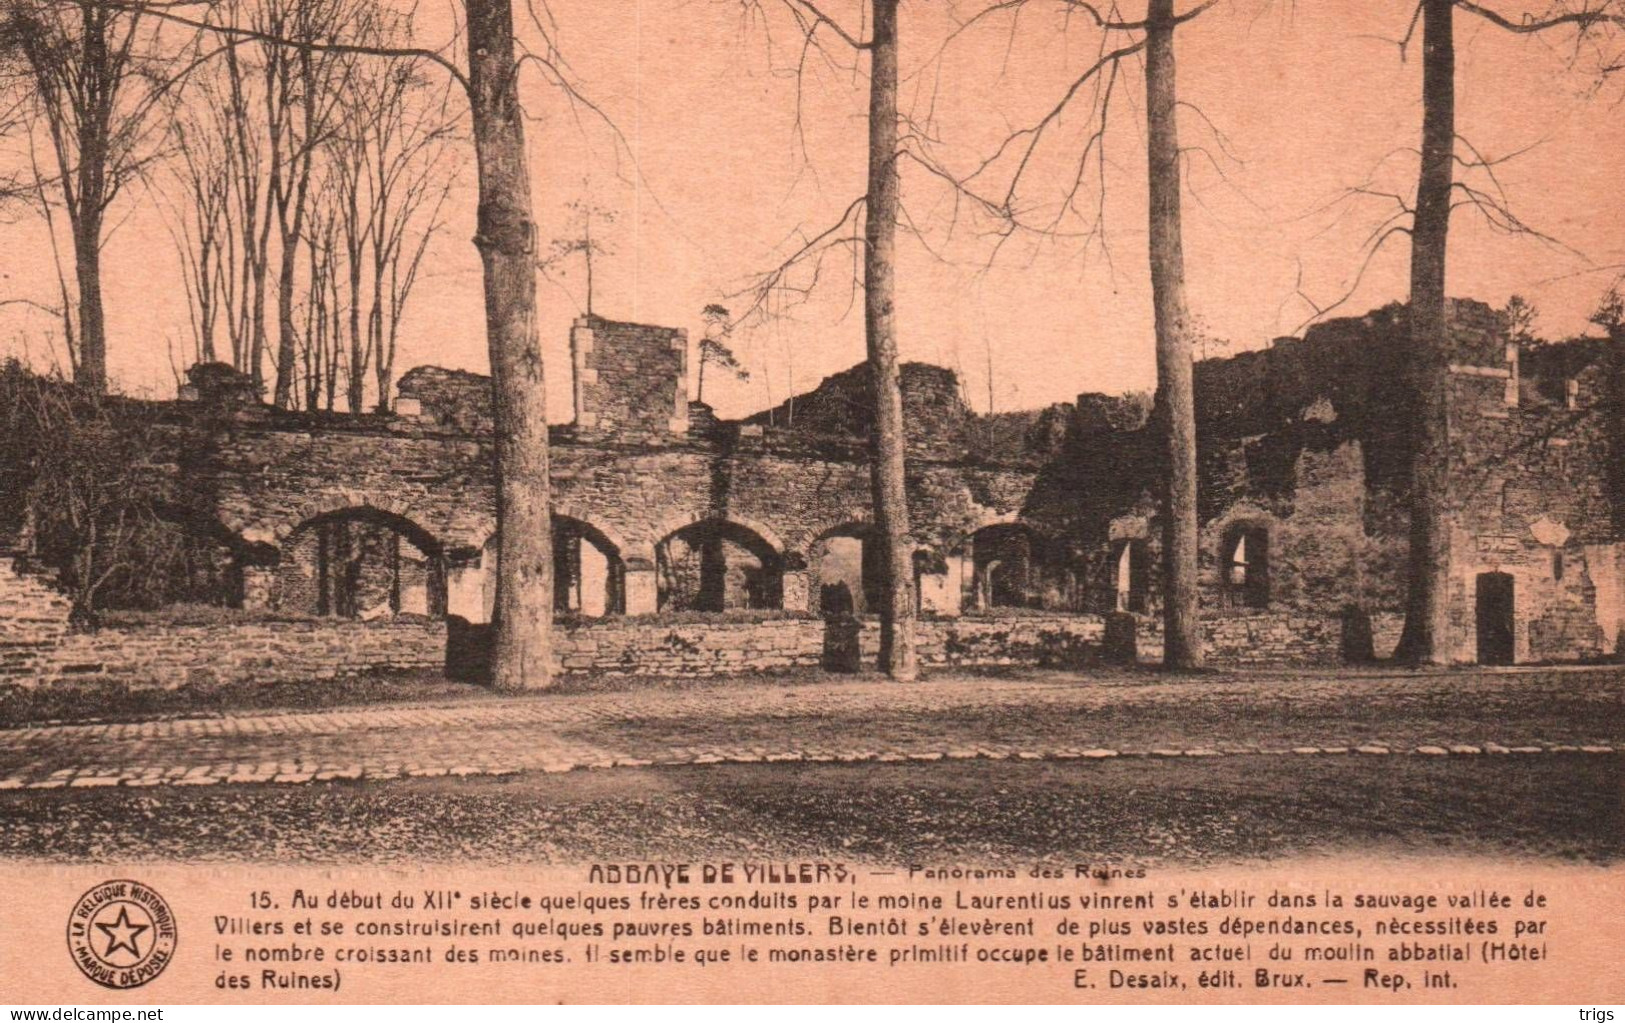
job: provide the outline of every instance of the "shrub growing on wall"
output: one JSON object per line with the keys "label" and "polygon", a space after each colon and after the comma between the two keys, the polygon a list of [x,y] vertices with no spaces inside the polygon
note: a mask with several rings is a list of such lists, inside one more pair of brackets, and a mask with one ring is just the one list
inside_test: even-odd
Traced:
{"label": "shrub growing on wall", "polygon": [[33,375],[12,361],[0,369],[0,487],[5,495],[0,510],[0,529],[37,562],[55,571],[81,622],[93,621],[96,610],[115,607],[148,608],[182,600],[218,603],[230,601],[233,571],[229,552],[170,519],[178,472],[166,448],[159,419],[161,406],[90,392],[57,379]]}

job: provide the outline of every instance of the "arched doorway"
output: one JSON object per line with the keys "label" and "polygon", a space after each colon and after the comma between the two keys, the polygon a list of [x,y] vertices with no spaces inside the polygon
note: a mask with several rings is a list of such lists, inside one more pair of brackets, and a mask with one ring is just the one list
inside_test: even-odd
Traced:
{"label": "arched doorway", "polygon": [[1010,523],[986,526],[972,534],[968,542],[972,571],[966,583],[965,607],[973,609],[1030,606],[1037,602],[1034,556],[1036,544],[1034,531],[1024,524]]}
{"label": "arched doorway", "polygon": [[284,541],[274,589],[273,606],[283,611],[333,617],[371,619],[399,613],[444,616],[446,605],[445,559],[440,543],[422,527],[401,516],[368,507],[349,507],[325,513],[301,523]]}
{"label": "arched doorway", "polygon": [[[553,607],[556,614],[575,614],[593,618],[625,614],[626,565],[618,545],[599,528],[584,520],[556,514],[551,517],[554,579],[553,584]],[[481,551],[483,621],[490,621],[494,607],[497,580],[498,534],[491,534]]]}
{"label": "arched doorway", "polygon": [[1132,538],[1118,541],[1114,549],[1113,567],[1114,577],[1114,590],[1111,610],[1141,614],[1148,613],[1149,597],[1152,569],[1147,540]]}
{"label": "arched doorway", "polygon": [[724,519],[708,519],[685,526],[666,536],[656,547],[657,575],[657,606],[659,610],[713,612],[736,608],[765,609],[783,606],[783,557],[767,540],[747,527]]}
{"label": "arched doorway", "polygon": [[1220,550],[1221,592],[1225,607],[1263,609],[1270,604],[1270,537],[1268,528],[1260,523],[1235,523],[1224,531]]}
{"label": "arched doorway", "polygon": [[556,612],[581,614],[586,617],[599,617],[625,614],[625,566],[618,548],[603,532],[585,521],[555,514],[552,518],[554,562],[554,606]]}
{"label": "arched doorway", "polygon": [[843,613],[864,614],[878,610],[884,569],[879,560],[879,544],[872,542],[872,528],[865,524],[851,523],[826,531],[810,547],[809,566],[813,574],[815,605],[820,612],[826,614]]}
{"label": "arched doorway", "polygon": [[1486,665],[1512,665],[1516,660],[1515,642],[1514,577],[1503,572],[1487,572],[1477,575],[1475,591],[1475,611],[1478,663]]}

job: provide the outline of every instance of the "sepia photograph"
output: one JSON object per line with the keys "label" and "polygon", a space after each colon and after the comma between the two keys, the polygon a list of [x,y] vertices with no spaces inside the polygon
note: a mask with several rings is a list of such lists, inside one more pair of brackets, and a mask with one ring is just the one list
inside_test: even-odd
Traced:
{"label": "sepia photograph", "polygon": [[0,0],[0,887],[0,1000],[20,1004],[621,1001],[1620,1002],[1625,800],[1625,3],[1599,0]]}

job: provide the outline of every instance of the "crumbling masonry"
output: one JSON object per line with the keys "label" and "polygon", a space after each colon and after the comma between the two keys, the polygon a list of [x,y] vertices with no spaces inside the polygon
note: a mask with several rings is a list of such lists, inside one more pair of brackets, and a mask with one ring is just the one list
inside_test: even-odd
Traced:
{"label": "crumbling masonry", "polygon": [[[574,420],[551,431],[561,665],[566,671],[699,672],[830,662],[829,621],[855,622],[854,651],[873,643],[862,622],[876,595],[869,532],[866,375],[860,365],[775,408],[732,423],[687,398],[689,343],[685,331],[587,318],[571,330]],[[176,521],[219,565],[194,601],[230,604],[269,619],[425,629],[418,661],[434,657],[448,618],[483,623],[492,604],[495,517],[487,378],[425,366],[403,376],[393,414],[349,416],[276,410],[255,400],[216,367],[201,367],[167,416],[186,487]],[[1197,368],[1204,619],[1212,658],[1242,663],[1359,661],[1390,654],[1398,636],[1405,564],[1404,307],[1391,306]],[[1143,403],[1098,395],[1035,412],[982,417],[969,411],[951,371],[915,363],[904,366],[909,492],[928,661],[1074,663],[1107,653],[1155,658],[1158,652],[1158,451]],[[1496,313],[1478,302],[1455,302],[1451,340],[1451,658],[1491,663],[1595,659],[1615,654],[1625,605],[1625,576],[1615,512],[1621,450],[1607,385],[1613,357],[1604,343],[1574,342],[1522,352],[1505,342]],[[24,580],[0,570],[0,605]],[[57,662],[36,650],[29,671]]]}

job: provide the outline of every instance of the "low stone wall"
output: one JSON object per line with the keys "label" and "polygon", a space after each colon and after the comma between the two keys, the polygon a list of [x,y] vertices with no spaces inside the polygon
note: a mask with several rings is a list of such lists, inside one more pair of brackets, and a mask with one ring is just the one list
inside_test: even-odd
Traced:
{"label": "low stone wall", "polygon": [[[382,670],[440,670],[448,666],[448,640],[453,648],[453,677],[479,678],[486,627],[447,622],[413,615],[368,622],[328,619],[122,624],[87,632],[62,632],[0,649],[0,685],[107,682],[138,689],[220,684],[312,681]],[[562,676],[704,677],[800,669],[856,670],[875,666],[880,642],[877,619],[828,623],[814,616],[738,621],[721,618],[673,622],[655,618],[607,619],[558,624],[554,635],[556,666]],[[1095,615],[995,615],[923,619],[918,624],[918,654],[923,666],[1088,666],[1105,660],[1106,619]],[[1339,663],[1341,656],[1340,619],[1263,613],[1206,620],[1209,659],[1217,664]],[[1139,619],[1139,661],[1150,664],[1160,656],[1160,622]]]}
{"label": "low stone wall", "polygon": [[[1004,665],[1031,665],[1045,667],[1077,667],[1101,661],[1106,623],[1100,615],[998,615],[922,620],[917,637],[920,662],[929,665],[995,666]],[[870,658],[878,654],[879,623],[866,623],[865,638],[873,638],[873,650],[865,650]]]}
{"label": "low stone wall", "polygon": [[788,618],[759,621],[703,621],[664,624],[657,619],[620,619],[610,618],[556,626],[554,634],[555,663],[563,674],[611,674],[615,675],[700,676],[818,666],[822,662],[824,647],[824,622],[811,618]]}
{"label": "low stone wall", "polygon": [[[1207,661],[1218,666],[1335,665],[1344,663],[1344,619],[1340,616],[1292,612],[1217,613],[1205,609],[1202,624]],[[1159,616],[1140,617],[1138,623],[1138,658],[1141,663],[1158,663],[1162,655],[1162,623]],[[1389,656],[1397,639],[1397,629],[1392,628],[1394,616],[1378,615],[1372,621],[1373,645],[1376,656]]]}
{"label": "low stone wall", "polygon": [[440,669],[445,661],[446,631],[445,621],[409,616],[371,622],[330,620],[225,622],[216,624],[158,624],[110,627],[87,632],[73,632],[32,648],[26,661],[0,663],[0,684],[30,686],[71,682],[79,684],[105,682],[136,689],[229,684],[314,681],[378,670]]}
{"label": "low stone wall", "polygon": [[[823,667],[848,670],[875,665],[879,647],[879,624],[873,617],[843,625],[810,616],[738,622],[724,619],[678,623],[647,619],[605,619],[558,626],[554,636],[556,660],[562,675],[702,676]],[[924,619],[918,623],[917,648],[922,665],[996,666],[1001,665],[1073,666],[1099,661],[1105,625],[1101,617],[1057,614]]]}
{"label": "low stone wall", "polygon": [[1214,663],[1246,666],[1280,664],[1337,664],[1343,661],[1342,647],[1344,624],[1341,617],[1305,614],[1270,613],[1253,615],[1218,617],[1203,621],[1208,655]]}
{"label": "low stone wall", "polygon": [[70,601],[54,588],[44,574],[26,574],[17,570],[15,558],[0,556],[0,681],[31,677],[38,672],[42,660],[48,660],[54,648],[70,634]]}

